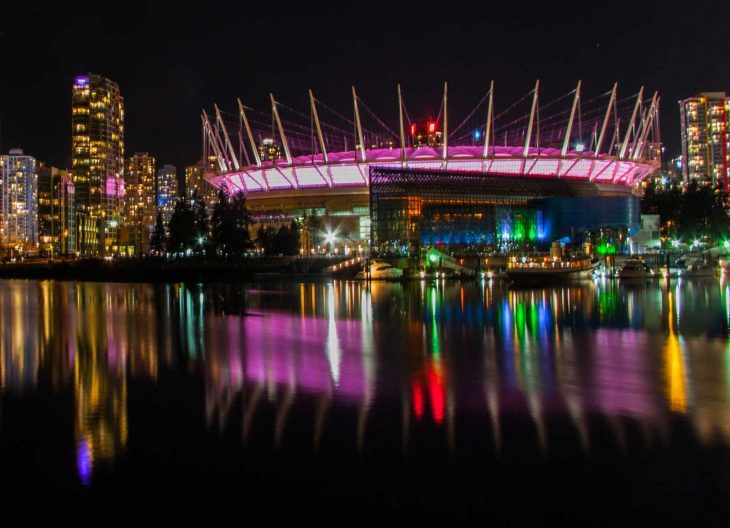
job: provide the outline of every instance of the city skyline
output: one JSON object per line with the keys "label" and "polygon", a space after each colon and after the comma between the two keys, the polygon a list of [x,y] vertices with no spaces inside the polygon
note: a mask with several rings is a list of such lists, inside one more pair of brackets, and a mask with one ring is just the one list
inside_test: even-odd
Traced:
{"label": "city skyline", "polygon": [[[703,91],[730,90],[730,75],[722,71],[719,59],[727,48],[721,30],[728,22],[723,12],[704,20],[703,42],[672,37],[710,8],[701,4],[680,11],[667,5],[660,11],[650,6],[578,8],[564,3],[558,8],[534,7],[526,17],[515,18],[507,8],[495,6],[483,17],[450,16],[443,28],[433,23],[446,13],[446,5],[420,3],[398,9],[318,8],[304,9],[288,5],[236,8],[206,7],[205,12],[216,24],[199,24],[196,17],[149,6],[104,25],[104,34],[93,28],[87,38],[93,45],[80,45],[72,39],[79,26],[95,27],[93,21],[104,17],[103,9],[75,20],[62,8],[47,5],[33,20],[39,38],[32,44],[13,46],[15,36],[27,29],[30,8],[15,6],[3,8],[0,45],[11,51],[10,69],[30,81],[25,87],[11,82],[0,89],[1,151],[18,147],[53,166],[70,167],[68,139],[68,86],[72,79],[88,70],[116,81],[125,95],[128,152],[146,151],[181,170],[200,159],[199,109],[240,96],[255,107],[264,107],[270,89],[286,105],[306,111],[306,98],[301,96],[310,87],[334,107],[344,107],[350,84],[355,84],[364,100],[375,101],[377,113],[390,115],[397,99],[385,96],[400,81],[409,96],[419,91],[412,105],[416,115],[438,112],[440,84],[447,79],[456,89],[468,87],[458,101],[450,102],[455,118],[462,117],[494,78],[501,85],[500,101],[507,101],[520,94],[523,86],[539,78],[558,93],[571,87],[579,77],[598,87],[618,79],[622,93],[634,93],[646,81],[662,93],[661,119],[669,158],[680,154],[678,100]],[[368,45],[364,45],[347,30],[355,22],[368,31]],[[434,42],[427,52],[416,51],[410,45],[422,36]],[[267,14],[276,16],[277,27],[243,21],[258,19]],[[49,121],[40,134],[35,124],[43,115]],[[156,48],[154,58],[145,50]]]}

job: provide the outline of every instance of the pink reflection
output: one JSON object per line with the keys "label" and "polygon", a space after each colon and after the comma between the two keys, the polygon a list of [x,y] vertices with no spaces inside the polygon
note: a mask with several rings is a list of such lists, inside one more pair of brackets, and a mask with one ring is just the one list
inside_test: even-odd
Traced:
{"label": "pink reflection", "polygon": [[643,416],[657,416],[659,408],[655,392],[651,388],[657,386],[656,380],[652,380],[651,359],[649,352],[652,348],[648,333],[631,330],[599,329],[595,333],[594,356],[592,365],[592,384],[594,392],[593,402],[603,412],[610,414],[629,414]]}
{"label": "pink reflection", "polygon": [[[245,375],[246,380],[266,384],[293,386],[304,392],[320,393],[331,392],[348,400],[360,401],[364,396],[366,391],[361,348],[361,322],[353,320],[327,320],[284,313],[268,312],[261,315],[247,316],[243,321],[243,333],[238,340],[229,334],[228,352],[229,372],[237,371]],[[337,347],[337,354],[328,354],[327,347]]]}

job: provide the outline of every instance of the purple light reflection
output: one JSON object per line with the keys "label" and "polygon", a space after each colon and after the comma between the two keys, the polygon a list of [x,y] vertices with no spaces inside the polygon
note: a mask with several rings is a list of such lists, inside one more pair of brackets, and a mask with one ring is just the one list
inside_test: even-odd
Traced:
{"label": "purple light reflection", "polygon": [[81,481],[84,486],[88,486],[90,484],[92,471],[92,457],[86,440],[81,440],[78,445],[77,452],[77,471]]}
{"label": "purple light reflection", "polygon": [[[342,319],[332,322],[325,319],[271,312],[257,316],[247,316],[244,322],[244,369],[246,380],[266,384],[293,386],[305,392],[320,393],[331,392],[349,401],[359,401],[367,394],[361,347],[361,336],[362,330],[360,321]],[[240,365],[234,368],[242,351],[239,340],[230,340],[229,345],[229,372],[240,371]],[[334,332],[339,353],[334,359],[325,352]],[[333,379],[333,372],[338,372],[338,380]],[[338,365],[330,364],[335,359]]]}
{"label": "purple light reflection", "polygon": [[656,380],[652,381],[651,359],[646,351],[652,348],[649,342],[649,333],[631,330],[599,329],[595,335],[594,356],[591,366],[593,391],[594,395],[593,402],[605,414],[627,414],[631,415],[657,417],[659,406],[652,387],[657,386]]}

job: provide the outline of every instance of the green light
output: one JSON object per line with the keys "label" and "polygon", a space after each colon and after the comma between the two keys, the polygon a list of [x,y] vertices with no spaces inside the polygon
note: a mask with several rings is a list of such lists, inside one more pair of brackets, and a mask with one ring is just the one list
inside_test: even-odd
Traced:
{"label": "green light", "polygon": [[438,262],[438,257],[436,254],[432,253],[430,254],[429,254],[428,258],[431,263],[435,263]]}
{"label": "green light", "polygon": [[538,317],[537,310],[535,306],[531,304],[529,307],[529,312],[530,326],[533,337],[538,334]]}
{"label": "green light", "polygon": [[524,337],[526,323],[526,317],[524,304],[521,302],[519,302],[516,308],[515,313],[515,321],[517,329],[518,336],[521,341]]}
{"label": "green light", "polygon": [[523,240],[525,236],[525,232],[524,225],[522,221],[523,220],[518,220],[515,222],[514,233],[514,239],[515,241],[519,241]]}
{"label": "green light", "polygon": [[596,253],[600,255],[612,255],[616,253],[616,247],[612,243],[600,242],[596,247]]}

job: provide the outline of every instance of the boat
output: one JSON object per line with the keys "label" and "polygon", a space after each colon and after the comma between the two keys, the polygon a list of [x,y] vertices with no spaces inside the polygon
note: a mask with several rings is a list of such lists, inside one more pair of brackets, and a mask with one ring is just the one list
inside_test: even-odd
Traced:
{"label": "boat", "polygon": [[714,277],[717,270],[716,265],[699,258],[697,258],[688,260],[685,268],[680,270],[679,275],[683,278],[699,278]]}
{"label": "boat", "polygon": [[626,260],[618,272],[618,279],[651,279],[659,277],[658,273],[651,269],[643,260],[633,257]]}
{"label": "boat", "polygon": [[555,256],[511,257],[507,263],[505,274],[507,278],[516,283],[537,283],[586,279],[592,278],[599,266],[599,260],[593,256],[575,255],[566,258]]}
{"label": "boat", "polygon": [[361,279],[377,280],[388,279],[396,279],[401,278],[403,274],[403,270],[395,267],[385,262],[375,261],[371,261],[370,265],[357,273],[356,278]]}

